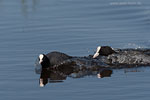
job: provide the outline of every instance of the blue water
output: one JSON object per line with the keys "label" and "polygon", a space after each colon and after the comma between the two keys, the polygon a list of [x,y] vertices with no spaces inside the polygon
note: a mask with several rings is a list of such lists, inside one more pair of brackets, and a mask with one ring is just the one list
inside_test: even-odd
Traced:
{"label": "blue water", "polygon": [[39,53],[47,53],[55,50],[63,52],[73,56],[85,56],[93,53],[98,45],[109,45],[115,48],[150,48],[150,0],[130,0],[129,1],[123,0],[0,0],[0,66],[0,100],[34,100],[49,99],[58,100],[60,99],[65,100],[69,99],[74,100],[78,99],[83,100],[99,99],[108,100],[149,100],[150,80],[150,68],[148,67],[139,68],[137,72],[132,71],[132,69],[128,69],[114,70],[112,76],[107,78],[98,79],[96,75],[73,79],[68,77],[63,83],[49,83],[43,88],[39,88],[39,79],[40,75],[36,74],[34,70],[35,66],[34,65],[36,59]]}

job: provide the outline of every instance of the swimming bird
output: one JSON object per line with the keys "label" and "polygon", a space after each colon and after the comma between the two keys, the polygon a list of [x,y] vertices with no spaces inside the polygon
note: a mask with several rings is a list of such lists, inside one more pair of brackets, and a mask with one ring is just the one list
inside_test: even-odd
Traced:
{"label": "swimming bird", "polygon": [[97,66],[105,66],[107,65],[102,62],[98,60],[92,58],[92,56],[79,57],[71,56],[67,55],[67,54],[55,51],[53,52],[51,52],[45,55],[46,54],[40,54],[38,58],[39,61],[38,62],[42,67],[43,68],[48,68],[60,70],[65,69],[63,68],[76,70],[87,69],[95,69],[99,67]]}
{"label": "swimming bird", "polygon": [[96,53],[94,54],[93,58],[95,58],[100,55],[105,56],[107,56],[114,53],[117,53],[113,50],[114,49],[109,46],[98,46],[97,49]]}
{"label": "swimming bird", "polygon": [[45,55],[46,54],[39,54],[39,64],[43,65],[42,66],[42,68],[46,68],[49,67],[56,65],[57,65],[68,59],[71,59],[72,57],[63,53],[54,51],[55,52],[51,52]]}
{"label": "swimming bird", "polygon": [[[104,62],[109,65],[115,65],[119,66],[128,65],[126,66],[132,65],[130,66],[134,65],[139,66],[143,65],[146,66],[148,65],[149,67],[150,63],[150,57],[149,52],[150,50],[146,49],[147,50],[141,49],[115,49],[112,53],[108,53],[110,54],[104,57],[105,56],[101,55],[100,54],[101,53],[99,49],[97,51],[99,54],[98,56],[94,56],[96,55],[94,54],[93,58],[96,58],[103,62]],[[106,48],[103,48],[104,52],[106,49],[107,52],[107,48]]]}

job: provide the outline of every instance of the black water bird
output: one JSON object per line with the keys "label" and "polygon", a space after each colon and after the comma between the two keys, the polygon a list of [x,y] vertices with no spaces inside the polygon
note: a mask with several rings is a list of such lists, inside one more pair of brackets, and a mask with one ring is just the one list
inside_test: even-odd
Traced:
{"label": "black water bird", "polygon": [[[116,67],[121,66],[125,66],[123,65],[128,66],[149,66],[150,64],[150,49],[117,49],[113,50],[113,52],[106,56],[103,56],[100,51],[102,50],[98,49],[97,48],[97,53],[98,51],[99,55],[94,54],[93,58],[99,59],[99,60],[104,62],[109,65],[115,65]],[[107,51],[108,49],[109,48],[103,48],[103,51]],[[111,49],[109,49],[110,50],[111,52]]]}
{"label": "black water bird", "polygon": [[51,52],[45,55],[46,54],[40,54],[39,57],[39,64],[43,65],[42,66],[42,68],[45,68],[52,67],[52,66],[60,64],[64,61],[72,58],[72,57],[67,55],[63,53],[54,51],[55,52]]}

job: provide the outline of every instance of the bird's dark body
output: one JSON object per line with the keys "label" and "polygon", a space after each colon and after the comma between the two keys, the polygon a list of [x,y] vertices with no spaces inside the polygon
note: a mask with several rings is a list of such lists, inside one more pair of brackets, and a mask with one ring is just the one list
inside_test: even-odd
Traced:
{"label": "bird's dark body", "polygon": [[148,50],[140,49],[142,50],[138,49],[137,50],[135,49],[119,49],[115,51],[118,53],[114,53],[105,57],[100,57],[102,56],[97,57],[97,59],[101,60],[99,61],[104,60],[102,61],[109,65],[112,65],[117,67],[118,66],[128,66],[126,67],[131,66],[149,66],[150,64],[150,50],[146,49]]}
{"label": "bird's dark body", "polygon": [[59,52],[53,51],[55,52],[51,52],[45,55],[48,57],[48,58],[50,62],[50,65],[53,66],[61,63],[66,60],[73,58],[72,57],[66,54]]}

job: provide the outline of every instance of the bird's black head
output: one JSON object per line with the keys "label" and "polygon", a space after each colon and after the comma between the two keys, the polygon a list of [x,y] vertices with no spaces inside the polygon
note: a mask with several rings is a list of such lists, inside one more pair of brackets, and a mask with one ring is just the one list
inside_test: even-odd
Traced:
{"label": "bird's black head", "polygon": [[42,68],[46,68],[50,67],[50,62],[47,56],[43,54],[40,54],[39,57],[39,64],[41,64]]}

